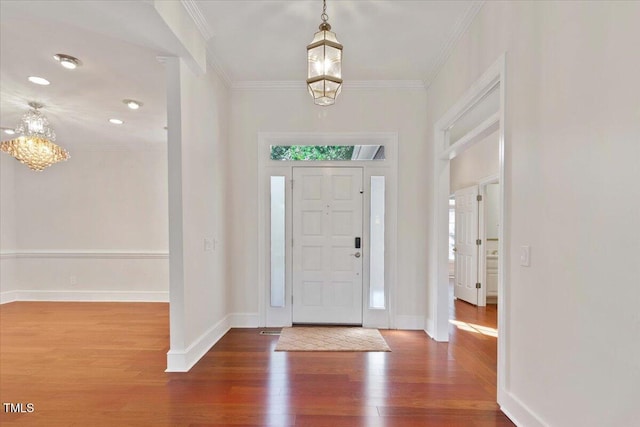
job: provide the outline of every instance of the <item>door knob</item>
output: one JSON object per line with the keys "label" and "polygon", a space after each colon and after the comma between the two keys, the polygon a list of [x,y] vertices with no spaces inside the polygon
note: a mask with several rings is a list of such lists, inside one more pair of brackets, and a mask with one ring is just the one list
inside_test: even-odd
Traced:
{"label": "door knob", "polygon": [[349,254],[355,256],[357,258],[358,258],[362,255],[361,254],[360,252],[356,252],[355,254]]}

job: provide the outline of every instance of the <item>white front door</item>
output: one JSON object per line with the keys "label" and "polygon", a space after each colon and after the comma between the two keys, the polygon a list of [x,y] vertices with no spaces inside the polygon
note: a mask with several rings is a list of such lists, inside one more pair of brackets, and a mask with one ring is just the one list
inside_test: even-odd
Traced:
{"label": "white front door", "polygon": [[362,221],[363,201],[362,196],[363,168],[297,167],[293,169],[293,306],[293,323],[338,324],[362,324],[362,297],[363,243],[356,249],[356,237],[362,239]]}
{"label": "white front door", "polygon": [[476,286],[478,275],[478,202],[477,197],[479,193],[478,185],[455,191],[455,268],[454,297],[478,306],[478,290]]}

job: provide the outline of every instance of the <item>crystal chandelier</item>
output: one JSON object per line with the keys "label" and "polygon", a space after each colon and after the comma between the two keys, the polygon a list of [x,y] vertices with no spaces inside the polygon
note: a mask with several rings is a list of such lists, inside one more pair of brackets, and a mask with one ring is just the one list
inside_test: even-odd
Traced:
{"label": "crystal chandelier", "polygon": [[11,140],[5,141],[0,144],[0,149],[14,157],[22,163],[28,166],[31,170],[41,171],[55,163],[69,159],[70,155],[65,149],[53,143],[55,140],[55,133],[49,124],[47,119],[39,110],[44,105],[30,101],[29,106],[33,108],[27,112],[22,118],[15,131],[19,136]]}
{"label": "crystal chandelier", "polygon": [[340,93],[343,81],[341,75],[342,51],[343,47],[336,38],[335,33],[331,32],[331,26],[328,22],[328,16],[326,13],[326,0],[323,0],[323,12],[321,16],[322,22],[319,27],[320,31],[316,32],[312,41],[307,47],[308,55],[308,75],[307,82],[309,93],[313,96],[315,105],[328,106],[334,104],[336,98]]}

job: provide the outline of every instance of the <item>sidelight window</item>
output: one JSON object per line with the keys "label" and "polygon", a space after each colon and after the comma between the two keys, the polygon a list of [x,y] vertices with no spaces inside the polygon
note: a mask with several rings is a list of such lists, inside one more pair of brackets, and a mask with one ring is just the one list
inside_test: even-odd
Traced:
{"label": "sidelight window", "polygon": [[370,224],[370,269],[369,273],[370,281],[370,308],[379,309],[385,309],[385,283],[384,279],[385,271],[385,176],[371,176]]}
{"label": "sidelight window", "polygon": [[285,176],[271,176],[270,187],[271,205],[270,209],[271,227],[271,238],[270,247],[271,257],[270,261],[271,265],[271,283],[270,287],[271,303],[272,307],[285,307]]}

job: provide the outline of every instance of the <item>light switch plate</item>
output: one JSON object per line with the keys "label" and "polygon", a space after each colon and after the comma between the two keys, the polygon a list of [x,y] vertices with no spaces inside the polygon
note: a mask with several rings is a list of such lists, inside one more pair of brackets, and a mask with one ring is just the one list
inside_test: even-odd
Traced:
{"label": "light switch plate", "polygon": [[525,246],[521,246],[520,259],[520,265],[522,266],[529,267],[530,265],[530,246],[526,245]]}

